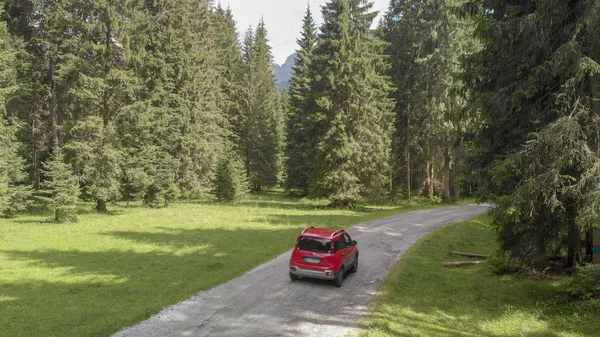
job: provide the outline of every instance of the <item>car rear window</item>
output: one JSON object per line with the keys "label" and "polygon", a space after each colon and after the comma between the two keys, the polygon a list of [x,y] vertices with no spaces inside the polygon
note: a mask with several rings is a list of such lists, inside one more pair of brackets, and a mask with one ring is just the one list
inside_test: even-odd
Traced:
{"label": "car rear window", "polygon": [[300,237],[298,244],[298,249],[316,252],[328,252],[331,248],[331,240],[316,238]]}

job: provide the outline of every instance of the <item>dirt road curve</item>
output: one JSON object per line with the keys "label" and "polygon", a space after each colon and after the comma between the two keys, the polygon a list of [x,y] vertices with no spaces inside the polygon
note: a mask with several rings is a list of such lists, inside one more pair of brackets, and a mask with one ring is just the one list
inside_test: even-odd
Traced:
{"label": "dirt road curve", "polygon": [[360,261],[357,273],[348,275],[343,286],[338,288],[325,281],[303,279],[296,282],[290,281],[287,270],[290,251],[233,280],[166,309],[146,321],[117,333],[113,337],[218,336],[343,336],[355,333],[353,329],[361,316],[371,310],[367,304],[398,259],[408,248],[427,233],[443,225],[466,219],[486,211],[486,205],[465,205],[408,213],[368,222],[347,229],[353,240],[357,240],[360,251]]}

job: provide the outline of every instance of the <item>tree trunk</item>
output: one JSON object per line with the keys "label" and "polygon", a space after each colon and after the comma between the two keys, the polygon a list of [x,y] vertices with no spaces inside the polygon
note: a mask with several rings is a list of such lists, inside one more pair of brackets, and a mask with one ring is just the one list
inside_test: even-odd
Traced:
{"label": "tree trunk", "polygon": [[444,185],[443,200],[448,202],[451,198],[451,176],[450,159],[449,148],[447,147],[445,148],[444,159]]}
{"label": "tree trunk", "polygon": [[430,170],[429,174],[430,176],[429,195],[430,198],[433,198],[435,193],[435,158],[432,157],[430,161]]}
{"label": "tree trunk", "polygon": [[107,207],[106,202],[107,201],[98,199],[95,208],[95,210],[100,213],[107,213]]}
{"label": "tree trunk", "polygon": [[[592,76],[589,81],[591,98],[591,104],[592,116],[596,118],[600,118],[600,74],[595,74],[597,75]],[[596,120],[595,131],[595,139],[596,143],[595,145],[597,154],[600,155],[600,120]]]}
{"label": "tree trunk", "polygon": [[574,206],[567,206],[567,221],[569,221],[568,234],[568,254],[567,267],[577,267],[581,265],[582,259],[581,235],[581,231],[576,221],[575,222]]}
{"label": "tree trunk", "polygon": [[426,193],[429,198],[433,198],[434,194],[434,178],[435,180],[434,173],[434,160],[430,150],[429,145],[427,148],[427,152],[426,157],[427,155],[426,175],[425,188],[424,193]]}
{"label": "tree trunk", "polygon": [[590,257],[590,261],[594,260],[593,259],[593,229],[589,229],[586,231],[585,238],[585,251],[586,257]]}
{"label": "tree trunk", "polygon": [[[590,77],[589,83],[590,87],[591,103],[592,117],[596,119],[595,132],[596,150],[596,154],[600,156],[600,73]],[[591,261],[594,262],[593,245],[594,247],[593,233],[593,229],[589,229],[586,233],[586,255],[590,257]],[[600,58],[600,45],[597,44],[592,56],[597,62]]]}
{"label": "tree trunk", "polygon": [[406,186],[407,200],[410,201],[411,197],[411,161],[410,148],[408,144],[407,143],[406,150],[406,161],[407,169]]}
{"label": "tree trunk", "polygon": [[454,176],[453,178],[452,176],[450,181],[451,187],[452,199],[456,200],[460,199],[460,185],[459,187],[454,178],[456,175],[459,168],[459,152],[456,147],[453,148],[454,156],[454,172],[452,172]]}
{"label": "tree trunk", "polygon": [[[411,164],[410,143],[410,116],[408,116],[407,119],[407,131],[406,150],[405,148],[406,154],[407,176],[406,175],[407,199],[409,202],[411,198]],[[408,107],[408,111],[410,114],[410,104]]]}

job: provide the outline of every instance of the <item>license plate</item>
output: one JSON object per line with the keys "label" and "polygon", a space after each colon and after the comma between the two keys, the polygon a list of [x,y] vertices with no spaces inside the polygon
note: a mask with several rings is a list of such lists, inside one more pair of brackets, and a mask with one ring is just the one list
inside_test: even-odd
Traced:
{"label": "license plate", "polygon": [[306,257],[304,259],[305,262],[312,263],[318,263],[316,264],[320,263],[321,259],[318,258]]}

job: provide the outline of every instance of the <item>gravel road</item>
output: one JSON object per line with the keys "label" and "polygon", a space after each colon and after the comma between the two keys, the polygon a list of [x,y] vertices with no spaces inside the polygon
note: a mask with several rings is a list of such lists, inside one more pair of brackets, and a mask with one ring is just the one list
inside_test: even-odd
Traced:
{"label": "gravel road", "polygon": [[362,223],[346,230],[353,240],[357,240],[360,253],[358,273],[347,275],[343,286],[339,289],[327,281],[301,279],[295,282],[290,281],[288,274],[288,262],[291,250],[233,280],[166,309],[145,321],[117,333],[112,337],[219,336],[320,336],[343,336],[356,334],[355,327],[361,316],[373,310],[367,303],[374,295],[378,287],[403,253],[423,236],[441,226],[466,219],[487,211],[488,205],[464,205],[413,212]]}

